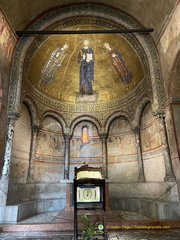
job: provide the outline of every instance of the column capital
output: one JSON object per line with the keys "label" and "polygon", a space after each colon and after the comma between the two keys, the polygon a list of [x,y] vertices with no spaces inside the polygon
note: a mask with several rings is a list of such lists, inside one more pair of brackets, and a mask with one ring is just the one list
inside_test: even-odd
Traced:
{"label": "column capital", "polygon": [[40,130],[40,126],[36,125],[32,125],[32,131],[34,132],[38,132]]}
{"label": "column capital", "polygon": [[16,120],[21,116],[19,112],[9,112],[8,115],[8,119],[11,120]]}
{"label": "column capital", "polygon": [[164,111],[153,111],[152,113],[153,117],[154,115],[155,117],[160,119],[165,118],[166,115]]}
{"label": "column capital", "polygon": [[70,139],[72,136],[72,134],[68,133],[64,133],[64,138],[66,139]]}
{"label": "column capital", "polygon": [[108,135],[108,133],[100,133],[99,135],[101,139],[107,139]]}
{"label": "column capital", "polygon": [[131,128],[132,132],[136,134],[140,133],[140,126],[135,126]]}

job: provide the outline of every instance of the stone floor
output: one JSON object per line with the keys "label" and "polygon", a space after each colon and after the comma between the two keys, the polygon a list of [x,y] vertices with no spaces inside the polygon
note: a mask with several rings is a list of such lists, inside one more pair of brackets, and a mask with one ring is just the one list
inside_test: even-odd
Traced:
{"label": "stone floor", "polygon": [[[143,231],[145,230],[138,231],[134,231],[128,230],[126,231],[121,231],[110,233],[108,235],[107,239],[110,240],[180,240],[180,230],[156,231],[148,230],[150,231]],[[73,233],[65,233],[49,232],[51,233],[45,232],[20,232],[16,233],[0,233],[0,239],[3,240],[73,240]]]}
{"label": "stone floor", "polygon": [[[109,211],[106,216],[108,218],[107,235],[106,239],[109,240],[173,240],[180,240],[180,228],[178,230],[176,227],[170,228],[167,227],[168,222],[161,224],[161,229],[154,230],[161,222],[158,222],[148,230],[149,224],[154,221],[141,213],[124,211],[119,211],[113,212]],[[9,230],[0,233],[0,240],[63,240],[73,240],[73,231],[65,229],[58,230],[58,224],[62,224],[67,223],[73,224],[73,213],[55,211],[53,212],[42,213],[37,215],[21,221],[16,224],[10,226]],[[49,232],[46,227],[46,224],[52,225],[56,225],[56,230],[53,231],[53,227]],[[144,224],[145,229],[138,229],[138,224]],[[40,230],[36,231],[37,226],[44,227],[44,230]],[[131,228],[133,224],[137,224],[136,229]],[[18,227],[19,225],[21,230],[17,230],[12,227]],[[114,229],[110,226],[115,225],[117,229]],[[176,223],[180,226],[180,221],[177,220]],[[26,227],[31,227],[30,229],[26,231]],[[90,217],[94,217],[94,215],[90,213]],[[170,225],[173,226],[173,224]]]}
{"label": "stone floor", "polygon": [[[17,223],[40,223],[57,222],[62,222],[67,220],[69,221],[73,221],[73,215],[72,218],[69,218],[69,214],[65,215],[60,213],[62,213],[63,212],[55,211],[53,212],[41,213],[37,215],[31,217],[23,220]],[[116,214],[120,215],[121,219],[130,220],[147,220],[152,219],[142,214],[137,212],[123,211],[116,211]],[[116,217],[115,213],[114,215],[113,213],[113,218]]]}

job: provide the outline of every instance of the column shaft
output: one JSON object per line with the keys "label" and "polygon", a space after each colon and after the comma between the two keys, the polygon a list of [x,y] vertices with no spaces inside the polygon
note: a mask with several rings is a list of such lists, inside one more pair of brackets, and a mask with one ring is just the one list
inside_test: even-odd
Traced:
{"label": "column shaft", "polygon": [[65,134],[65,158],[64,173],[64,179],[69,179],[69,173],[70,157],[70,140],[71,136],[69,134]]}
{"label": "column shaft", "polygon": [[171,160],[170,153],[168,144],[167,135],[165,124],[165,118],[163,114],[159,114],[156,116],[159,122],[160,128],[160,132],[162,141],[163,149],[164,159],[166,175],[164,180],[167,181],[176,181],[175,174],[174,176]]}
{"label": "column shaft", "polygon": [[104,178],[108,178],[108,164],[107,160],[108,162],[107,157],[107,134],[100,134],[100,136],[102,140],[102,152],[103,168],[103,172]]}
{"label": "column shaft", "polygon": [[138,182],[143,182],[147,181],[145,179],[144,171],[144,167],[142,153],[140,138],[140,133],[139,128],[135,128],[137,129],[133,130],[135,134],[136,141],[137,155],[138,163],[139,173],[139,177]]}
{"label": "column shaft", "polygon": [[34,180],[34,163],[36,151],[37,141],[37,139],[39,128],[38,126],[36,126],[32,127],[31,145],[30,148],[29,165],[28,172],[27,181],[31,181],[30,182]]}
{"label": "column shaft", "polygon": [[12,148],[13,141],[14,129],[15,120],[17,120],[17,116],[19,115],[13,115],[9,117],[8,130],[7,135],[7,139],[4,158],[4,163],[2,171],[2,176],[0,182],[0,205],[2,206],[6,206],[8,192],[9,182],[9,177],[11,160]]}

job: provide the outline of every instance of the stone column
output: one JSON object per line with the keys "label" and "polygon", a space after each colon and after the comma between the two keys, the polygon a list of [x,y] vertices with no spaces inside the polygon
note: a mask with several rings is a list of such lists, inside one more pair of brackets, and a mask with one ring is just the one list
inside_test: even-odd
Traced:
{"label": "stone column", "polygon": [[7,196],[8,192],[9,178],[10,169],[11,159],[12,148],[14,132],[14,126],[15,122],[19,116],[20,115],[15,114],[10,116],[9,117],[9,121],[8,125],[7,138],[5,152],[4,159],[4,163],[2,171],[2,176],[0,182],[0,196],[1,202],[0,200],[0,205],[6,205]]}
{"label": "stone column", "polygon": [[171,161],[169,148],[168,144],[167,133],[165,125],[165,115],[163,114],[156,114],[156,118],[158,119],[160,127],[160,132],[162,141],[163,149],[164,158],[165,168],[165,173],[166,175],[164,180],[167,181],[176,181],[175,175],[174,175]]}
{"label": "stone column", "polygon": [[107,151],[107,134],[105,133],[104,133],[100,134],[100,135],[102,142],[102,152],[103,168],[103,174],[104,178],[108,178],[108,166]]}
{"label": "stone column", "polygon": [[9,176],[10,167],[11,157],[12,147],[12,143],[14,132],[14,128],[15,120],[17,120],[17,117],[13,115],[9,119],[8,127],[7,138],[5,152],[4,159],[4,163],[3,167],[2,176]]}
{"label": "stone column", "polygon": [[37,126],[33,126],[32,129],[31,134],[32,132],[31,139],[30,153],[29,160],[29,165],[28,172],[27,181],[30,182],[34,180],[34,163],[36,150],[37,140],[39,129],[39,127]]}
{"label": "stone column", "polygon": [[70,157],[70,141],[71,135],[66,133],[65,135],[64,133],[65,143],[65,156],[64,154],[65,158],[64,173],[64,179],[69,179],[69,173]]}
{"label": "stone column", "polygon": [[140,131],[139,127],[137,127],[131,130],[134,132],[136,141],[137,156],[138,162],[139,173],[139,177],[138,182],[146,182],[144,172],[144,167],[142,153],[141,145],[140,136]]}

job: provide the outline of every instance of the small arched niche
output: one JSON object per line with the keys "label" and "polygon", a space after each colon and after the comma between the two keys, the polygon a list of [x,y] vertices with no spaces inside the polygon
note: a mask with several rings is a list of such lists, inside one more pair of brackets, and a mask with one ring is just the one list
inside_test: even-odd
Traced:
{"label": "small arched niche", "polygon": [[152,115],[151,106],[149,102],[145,107],[142,114],[141,121],[140,133],[143,162],[144,168],[145,178],[147,182],[153,182],[164,181],[165,173],[164,158],[163,153],[163,149],[160,132],[160,128],[158,120],[155,116]]}
{"label": "small arched niche", "polygon": [[50,116],[47,116],[42,120],[40,129],[38,135],[37,144],[36,157],[34,171],[34,177],[36,182],[50,183],[57,182],[64,177],[64,145],[65,147],[63,133],[61,124],[54,118]]}
{"label": "small arched niche", "polygon": [[97,128],[94,123],[93,123],[89,121],[82,121],[78,123],[77,123],[74,129],[70,144],[70,178],[71,180],[74,176],[74,167],[79,167],[85,163],[92,167],[101,167],[102,165],[102,145]]}
{"label": "small arched niche", "polygon": [[107,142],[108,152],[108,176],[110,181],[117,182],[136,182],[138,178],[138,169],[137,154],[135,138],[134,134],[131,129],[131,126],[129,122],[126,118],[122,117],[118,117],[111,123]]}
{"label": "small arched niche", "polygon": [[21,114],[20,118],[16,121],[15,120],[14,133],[12,151],[12,156],[10,172],[10,176],[11,180],[15,183],[26,183],[27,176],[28,172],[29,162],[30,147],[31,141],[31,119],[29,111],[25,104],[22,104],[21,109]]}

